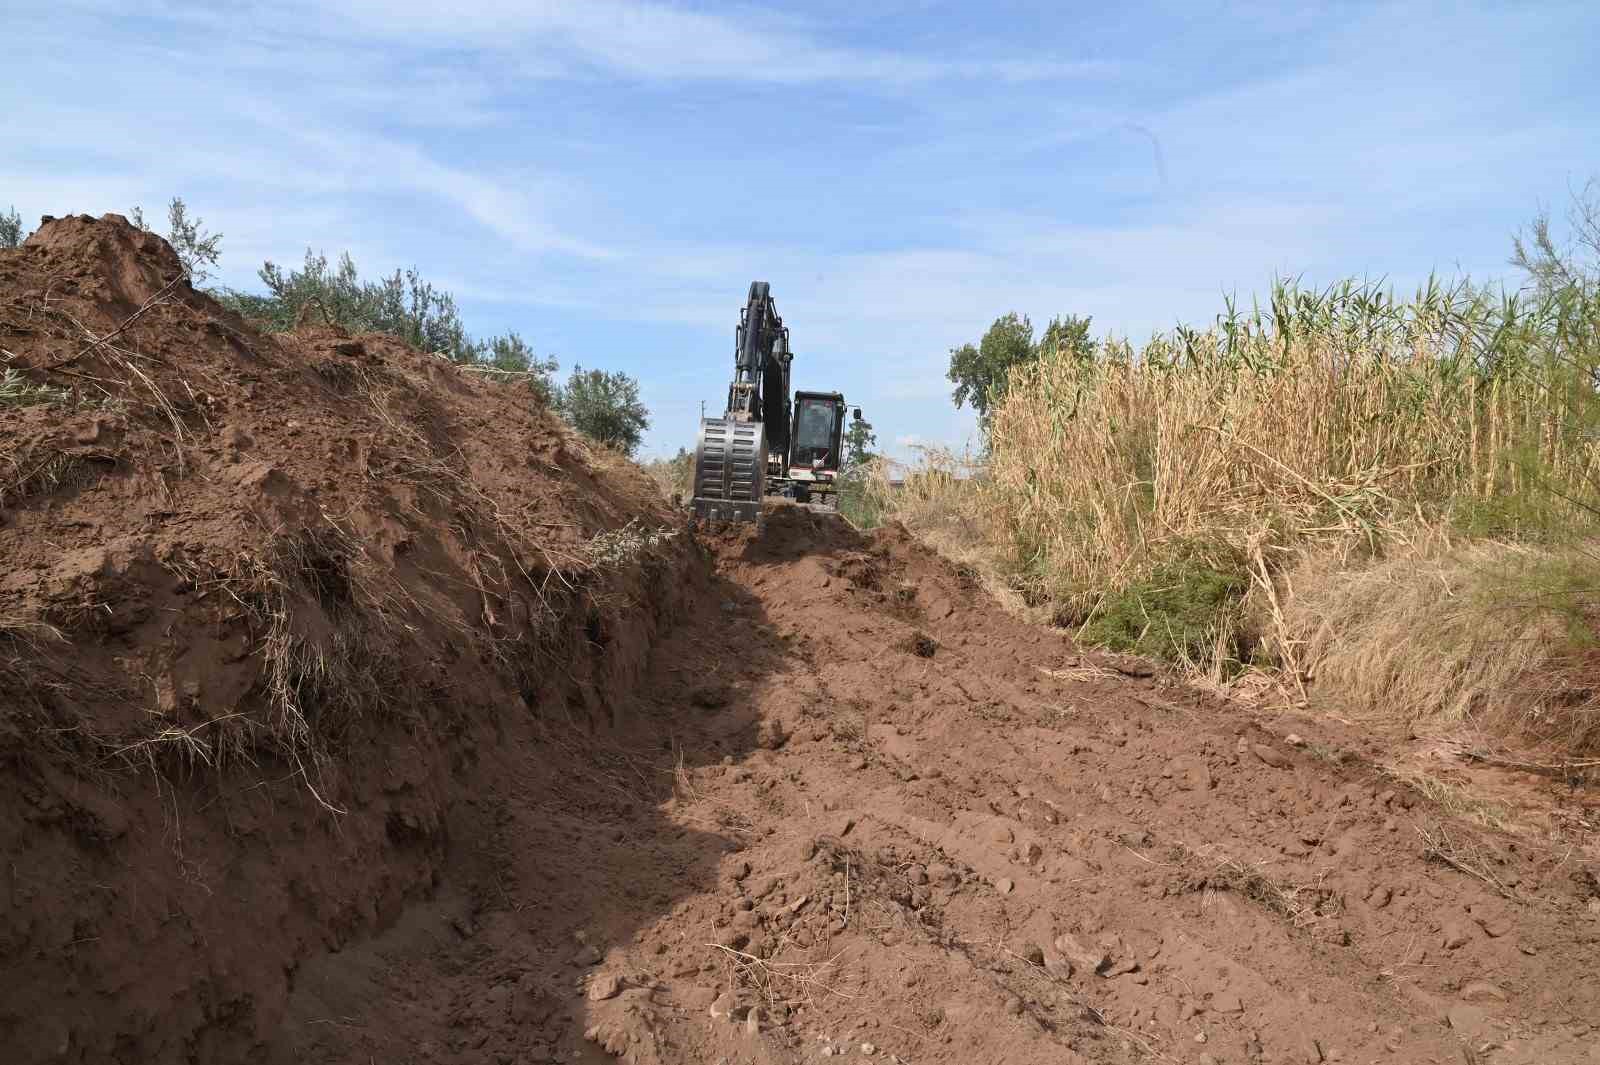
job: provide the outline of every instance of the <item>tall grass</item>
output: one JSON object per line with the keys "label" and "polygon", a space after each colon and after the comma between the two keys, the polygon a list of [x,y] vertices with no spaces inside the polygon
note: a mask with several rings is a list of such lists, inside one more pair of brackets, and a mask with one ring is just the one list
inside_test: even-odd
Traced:
{"label": "tall grass", "polygon": [[1447,287],[1432,283],[1404,302],[1370,285],[1348,283],[1318,292],[1278,283],[1267,306],[1242,315],[1232,306],[1205,332],[1179,328],[1138,350],[1113,341],[1092,361],[1062,350],[1014,371],[1007,397],[994,413],[990,441],[990,512],[1013,563],[1044,595],[1086,603],[1146,576],[1166,562],[1201,558],[1213,566],[1272,572],[1292,549],[1310,544],[1375,555],[1430,528],[1511,537],[1550,536],[1592,523],[1600,468],[1600,406],[1594,391],[1596,305],[1490,297],[1465,284]]}
{"label": "tall grass", "polygon": [[1091,356],[1063,348],[1013,370],[1004,399],[992,412],[987,453],[976,476],[959,475],[952,456],[935,456],[888,502],[892,513],[946,552],[981,567],[1017,601],[1075,628],[1084,640],[1166,657],[1221,681],[1249,667],[1274,668],[1297,695],[1320,676],[1375,718],[1516,723],[1571,750],[1600,746],[1600,699],[1587,679],[1529,676],[1595,660],[1586,649],[1600,614],[1600,557],[1584,545],[1600,539],[1600,294],[1578,285],[1544,296],[1494,295],[1472,286],[1431,281],[1408,299],[1355,281],[1316,291],[1280,281],[1262,304],[1243,311],[1231,302],[1206,330],[1179,328],[1141,346],[1109,339]]}

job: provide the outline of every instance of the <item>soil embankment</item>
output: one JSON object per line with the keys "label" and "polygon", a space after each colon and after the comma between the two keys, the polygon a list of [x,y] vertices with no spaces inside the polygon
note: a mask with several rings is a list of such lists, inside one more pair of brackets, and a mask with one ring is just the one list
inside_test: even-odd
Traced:
{"label": "soil embankment", "polygon": [[5,412],[9,471],[58,468],[62,476],[8,475],[0,535],[4,678],[0,1038],[31,1061],[489,1062],[799,1062],[840,1056],[890,1062],[1585,1062],[1598,1060],[1600,893],[1592,854],[1477,830],[1379,772],[1368,741],[1329,724],[1292,741],[1229,705],[1005,615],[971,578],[893,528],[860,535],[835,517],[776,506],[763,528],[691,534],[633,471],[589,451],[537,406],[388,341],[313,331],[268,339],[177,288],[110,339],[83,350],[162,293],[174,264],[123,224],[69,219],[0,258],[0,344],[38,381],[52,365],[111,382],[119,402],[92,408],[80,396]]}

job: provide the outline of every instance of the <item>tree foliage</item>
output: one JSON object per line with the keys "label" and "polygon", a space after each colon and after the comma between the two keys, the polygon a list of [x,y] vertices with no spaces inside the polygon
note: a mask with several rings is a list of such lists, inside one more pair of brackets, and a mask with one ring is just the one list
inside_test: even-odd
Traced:
{"label": "tree foliage", "polygon": [[269,331],[286,331],[306,322],[326,321],[355,333],[378,332],[391,334],[420,349],[441,354],[460,364],[478,365],[505,373],[525,375],[535,391],[548,398],[554,394],[553,376],[559,365],[553,357],[540,357],[516,330],[480,340],[470,337],[452,295],[425,280],[415,267],[373,280],[363,279],[351,255],[343,253],[331,264],[326,254],[307,249],[301,268],[286,269],[268,260],[257,273],[266,290],[265,294],[226,290],[215,293],[222,302]]}
{"label": "tree foliage", "polygon": [[568,380],[555,399],[557,407],[565,418],[583,433],[630,456],[636,451],[649,424],[648,411],[640,399],[638,381],[625,373],[585,369],[575,365]]}
{"label": "tree foliage", "polygon": [[479,353],[465,330],[453,297],[423,279],[416,267],[371,281],[362,279],[355,263],[347,251],[332,265],[325,254],[307,249],[301,269],[286,269],[269,260],[257,272],[267,291],[265,295],[228,291],[223,298],[244,316],[255,319],[271,331],[291,330],[313,313],[327,322],[355,332],[381,332],[391,334],[419,348],[444,355],[458,362],[475,362]]}
{"label": "tree foliage", "polygon": [[1566,216],[1570,237],[1565,243],[1552,232],[1551,217],[1548,209],[1539,211],[1526,230],[1513,235],[1513,252],[1510,262],[1527,274],[1534,289],[1542,295],[1555,295],[1568,292],[1591,293],[1600,288],[1600,178],[1591,178],[1582,189],[1573,192]]}
{"label": "tree foliage", "polygon": [[1035,359],[1045,352],[1072,351],[1091,358],[1097,346],[1089,336],[1090,318],[1071,315],[1054,318],[1036,343],[1030,318],[1011,312],[995,320],[976,346],[970,343],[951,349],[948,377],[957,386],[952,395],[956,407],[971,405],[978,413],[982,424],[986,427],[991,413],[1004,397],[1012,369]]}
{"label": "tree foliage", "polygon": [[[199,285],[210,279],[220,259],[222,234],[206,232],[202,218],[189,216],[187,206],[180,197],[173,197],[168,206],[168,230],[166,238],[189,274],[193,283]],[[130,221],[140,229],[153,231],[144,218],[142,208],[135,206],[130,213]]]}
{"label": "tree foliage", "polygon": [[0,248],[11,249],[19,247],[27,235],[23,228],[22,219],[13,206],[6,212],[0,212]]}
{"label": "tree foliage", "polygon": [[863,419],[854,419],[849,422],[843,438],[844,450],[844,472],[854,471],[864,466],[876,457],[874,449],[877,445],[877,439],[871,423]]}
{"label": "tree foliage", "polygon": [[1053,318],[1037,344],[1036,356],[1048,353],[1069,352],[1082,359],[1092,358],[1097,350],[1097,343],[1090,337],[1091,318],[1086,316],[1067,315]]}

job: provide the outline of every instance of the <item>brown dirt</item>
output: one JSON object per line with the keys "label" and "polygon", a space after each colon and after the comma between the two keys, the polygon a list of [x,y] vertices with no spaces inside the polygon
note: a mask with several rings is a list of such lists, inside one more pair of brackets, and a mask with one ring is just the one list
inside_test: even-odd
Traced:
{"label": "brown dirt", "polygon": [[[5,707],[0,1035],[21,1061],[506,1062],[794,1062],[837,1056],[901,1062],[1586,1062],[1600,1037],[1600,886],[1593,852],[1495,833],[1454,815],[1374,767],[1380,750],[1334,723],[1294,723],[1303,739],[1126,660],[1081,653],[1058,633],[1013,620],[966,575],[892,528],[867,535],[800,507],[774,507],[764,529],[678,537],[612,568],[582,563],[589,535],[627,523],[670,524],[632,472],[586,450],[538,409],[384,340],[360,338],[394,390],[373,401],[322,383],[315,366],[347,340],[314,333],[269,342],[187,292],[125,333],[128,349],[169,359],[215,401],[177,411],[188,437],[181,468],[165,412],[0,414],[34,453],[68,452],[100,465],[4,503],[0,614],[13,619],[7,667],[32,685]],[[323,685],[312,743],[276,741],[265,637],[231,630],[240,553],[279,573],[272,547],[301,528],[345,530],[280,579],[302,643],[330,649],[353,633],[397,661],[391,670],[347,673],[371,693],[353,706]],[[51,246],[0,259],[1,345],[35,369],[77,350],[32,317],[46,252],[102,280],[131,273],[121,250],[95,269],[85,247],[55,235]],[[222,771],[169,759],[129,770],[115,752],[162,721],[193,728],[224,707],[254,722]],[[395,469],[430,457],[454,465],[418,490]],[[135,277],[106,329],[138,308],[159,274]],[[71,222],[86,234],[134,239],[112,223]],[[228,476],[245,462],[268,463],[278,476]],[[405,589],[403,604],[346,586]]]}

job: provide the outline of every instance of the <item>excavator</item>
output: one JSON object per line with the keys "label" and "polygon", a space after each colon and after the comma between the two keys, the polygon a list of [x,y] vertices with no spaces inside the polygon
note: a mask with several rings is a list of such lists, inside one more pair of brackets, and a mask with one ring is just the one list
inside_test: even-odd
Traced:
{"label": "excavator", "polygon": [[[790,369],[793,358],[788,330],[778,312],[767,282],[753,281],[736,331],[735,368],[723,417],[702,419],[695,453],[693,511],[703,521],[759,522],[765,496],[785,497],[807,504],[814,498],[837,509],[837,489],[841,465],[846,405],[842,393],[797,391],[790,402]],[[852,414],[859,421],[862,412],[857,407]]]}

